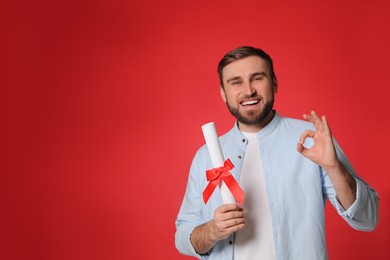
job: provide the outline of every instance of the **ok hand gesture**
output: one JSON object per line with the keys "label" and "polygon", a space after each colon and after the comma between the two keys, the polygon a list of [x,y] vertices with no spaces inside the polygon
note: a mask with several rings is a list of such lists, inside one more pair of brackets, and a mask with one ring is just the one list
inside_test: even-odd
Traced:
{"label": "ok hand gesture", "polygon": [[[297,145],[297,151],[315,163],[319,164],[328,174],[336,191],[337,197],[344,209],[348,209],[353,204],[356,199],[356,182],[354,178],[347,170],[342,163],[338,160],[333,142],[332,135],[327,121],[324,115],[321,119],[313,110],[310,115],[304,115],[303,117],[314,124],[316,131],[306,130],[301,136],[298,144]],[[313,138],[314,142],[314,146],[307,148],[302,145],[307,137]]]}
{"label": "ok hand gesture", "polygon": [[[304,114],[303,118],[311,122],[315,126],[316,131],[310,130],[306,130],[301,136],[299,141],[297,145],[297,151],[315,163],[319,164],[321,166],[326,170],[338,167],[339,161],[338,161],[329,126],[325,116],[319,117],[313,110],[310,115]],[[314,141],[314,145],[310,148],[307,148],[303,146],[306,138],[311,137]]]}

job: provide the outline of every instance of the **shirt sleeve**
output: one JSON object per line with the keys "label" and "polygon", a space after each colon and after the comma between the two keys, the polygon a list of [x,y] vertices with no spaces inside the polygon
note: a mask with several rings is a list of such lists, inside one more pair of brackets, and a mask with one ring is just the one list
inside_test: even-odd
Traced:
{"label": "shirt sleeve", "polygon": [[193,256],[199,259],[207,259],[207,255],[200,255],[196,252],[191,243],[190,238],[192,231],[198,226],[204,223],[205,221],[202,214],[202,196],[201,198],[202,191],[200,190],[199,177],[198,159],[199,151],[193,161],[191,166],[188,180],[186,190],[184,197],[176,222],[175,245],[179,252],[186,255]]}
{"label": "shirt sleeve", "polygon": [[348,209],[344,209],[338,200],[337,195],[328,175],[323,170],[323,187],[325,195],[330,201],[337,211],[340,216],[352,227],[357,230],[366,231],[370,231],[374,230],[378,222],[378,196],[377,192],[358,176],[342,150],[335,140],[335,145],[338,158],[351,175],[353,176],[356,182],[356,200]]}

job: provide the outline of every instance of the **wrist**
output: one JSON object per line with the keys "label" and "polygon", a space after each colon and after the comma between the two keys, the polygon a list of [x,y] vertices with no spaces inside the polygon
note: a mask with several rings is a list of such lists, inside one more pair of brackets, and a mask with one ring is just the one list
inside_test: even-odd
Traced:
{"label": "wrist", "polygon": [[343,165],[340,161],[336,160],[338,161],[333,164],[328,166],[324,166],[322,167],[328,174],[329,175],[341,174],[345,172],[345,169]]}
{"label": "wrist", "polygon": [[216,234],[214,225],[213,220],[209,222],[206,225],[208,236],[209,243],[214,244],[217,242],[218,242],[218,238]]}

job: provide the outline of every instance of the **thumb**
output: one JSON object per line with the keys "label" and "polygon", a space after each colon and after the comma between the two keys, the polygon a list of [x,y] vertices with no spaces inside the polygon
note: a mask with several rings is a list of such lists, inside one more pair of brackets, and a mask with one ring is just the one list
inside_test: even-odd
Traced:
{"label": "thumb", "polygon": [[297,151],[306,157],[307,157],[308,149],[304,147],[302,143],[298,143],[297,146]]}

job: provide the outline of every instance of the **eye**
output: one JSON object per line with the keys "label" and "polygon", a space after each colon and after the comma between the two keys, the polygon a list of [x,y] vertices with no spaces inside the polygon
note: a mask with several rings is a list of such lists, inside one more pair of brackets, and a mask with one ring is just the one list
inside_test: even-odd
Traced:
{"label": "eye", "polygon": [[241,81],[237,80],[233,81],[230,83],[234,86],[237,86],[241,84]]}
{"label": "eye", "polygon": [[263,80],[264,76],[257,76],[253,78],[253,81],[259,81]]}

